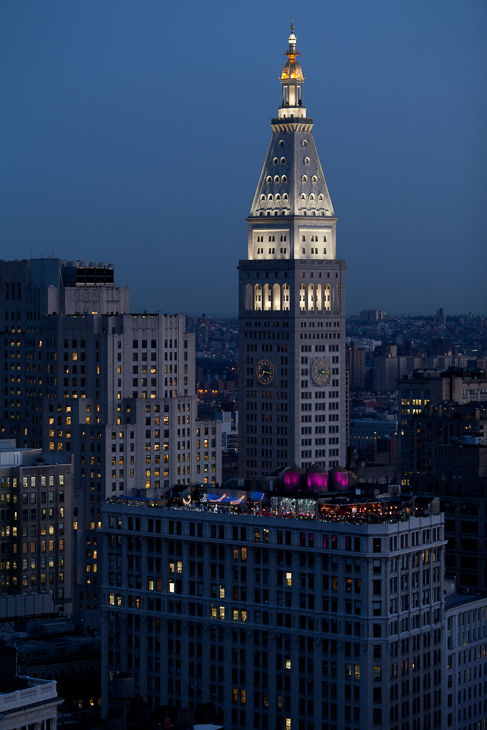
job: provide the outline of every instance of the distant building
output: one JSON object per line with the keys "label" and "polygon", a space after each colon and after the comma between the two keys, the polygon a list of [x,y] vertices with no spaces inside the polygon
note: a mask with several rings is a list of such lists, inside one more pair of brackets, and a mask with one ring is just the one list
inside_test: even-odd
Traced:
{"label": "distant building", "polygon": [[410,485],[414,492],[425,497],[440,496],[441,507],[445,514],[445,536],[448,540],[448,546],[445,565],[447,576],[454,579],[459,587],[477,590],[487,590],[487,563],[485,549],[487,541],[487,444],[452,443],[442,446],[437,446],[434,453],[433,473],[415,475],[410,478]]}
{"label": "distant building", "polygon": [[361,321],[369,323],[382,321],[384,317],[384,314],[382,310],[372,309],[367,310],[362,310],[360,313],[359,318]]}
{"label": "distant building", "polygon": [[366,381],[366,352],[364,348],[360,348],[357,341],[353,341],[348,345],[346,350],[347,366],[349,373],[349,385],[350,391],[365,389]]}
{"label": "distant building", "polygon": [[415,372],[400,379],[398,383],[399,413],[399,443],[400,461],[403,483],[407,484],[412,474],[416,473],[417,467],[417,428],[415,416],[419,416],[422,412],[425,405],[430,404],[434,406],[446,402],[455,402],[459,404],[466,404],[472,401],[487,402],[487,380],[485,371],[477,370],[461,370],[453,368],[445,371],[429,370]]}

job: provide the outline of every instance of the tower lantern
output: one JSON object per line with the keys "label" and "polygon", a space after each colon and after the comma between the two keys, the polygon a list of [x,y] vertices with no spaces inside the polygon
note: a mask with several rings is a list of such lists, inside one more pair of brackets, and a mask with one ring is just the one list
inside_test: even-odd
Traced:
{"label": "tower lantern", "polygon": [[305,79],[300,63],[295,58],[300,55],[296,48],[297,39],[294,33],[294,25],[292,21],[291,28],[291,33],[288,39],[289,47],[285,54],[289,57],[282,71],[280,78],[282,86],[282,103],[279,112],[279,117],[297,116],[306,117],[306,112],[302,103],[302,85]]}

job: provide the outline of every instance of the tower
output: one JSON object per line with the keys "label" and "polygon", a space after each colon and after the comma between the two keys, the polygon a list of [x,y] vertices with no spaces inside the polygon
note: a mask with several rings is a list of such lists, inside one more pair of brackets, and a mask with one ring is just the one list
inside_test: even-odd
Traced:
{"label": "tower", "polygon": [[336,218],[312,133],[313,121],[307,114],[302,95],[303,71],[297,60],[296,38],[292,24],[286,63],[281,73],[282,99],[277,118],[271,119],[272,136],[248,219],[248,258],[239,262],[240,409],[239,468],[241,477],[268,474],[294,464],[306,468],[315,463],[328,469],[345,463],[346,438],[345,297],[345,262],[336,258]]}

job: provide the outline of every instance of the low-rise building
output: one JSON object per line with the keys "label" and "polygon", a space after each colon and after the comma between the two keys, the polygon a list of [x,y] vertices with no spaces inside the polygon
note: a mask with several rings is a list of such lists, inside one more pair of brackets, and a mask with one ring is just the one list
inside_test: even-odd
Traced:
{"label": "low-rise building", "polygon": [[17,657],[15,648],[3,646],[0,651],[0,730],[57,730],[57,708],[62,702],[57,693],[56,682],[24,676],[19,676],[17,672]]}

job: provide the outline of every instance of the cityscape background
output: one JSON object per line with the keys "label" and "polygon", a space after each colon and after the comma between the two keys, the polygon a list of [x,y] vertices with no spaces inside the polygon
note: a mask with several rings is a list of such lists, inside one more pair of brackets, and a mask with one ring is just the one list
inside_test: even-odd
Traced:
{"label": "cityscape background", "polygon": [[[487,9],[484,2],[385,2],[311,3],[300,15],[290,1],[262,4],[126,2],[115,3],[3,2],[0,11],[1,93],[4,111],[1,118],[0,233],[5,258],[51,256],[115,262],[120,281],[132,284],[132,309],[236,315],[236,259],[246,256],[245,217],[248,213],[268,140],[262,132],[279,107],[276,82],[285,58],[283,41],[293,13],[306,83],[304,101],[317,123],[314,131],[339,222],[338,255],[349,262],[347,312],[352,315],[365,307],[378,307],[391,314],[433,314],[440,305],[449,314],[486,311],[483,278],[486,262],[483,205],[486,193],[485,84]],[[141,265],[133,267],[134,250]],[[457,267],[460,251],[465,265]]]}

